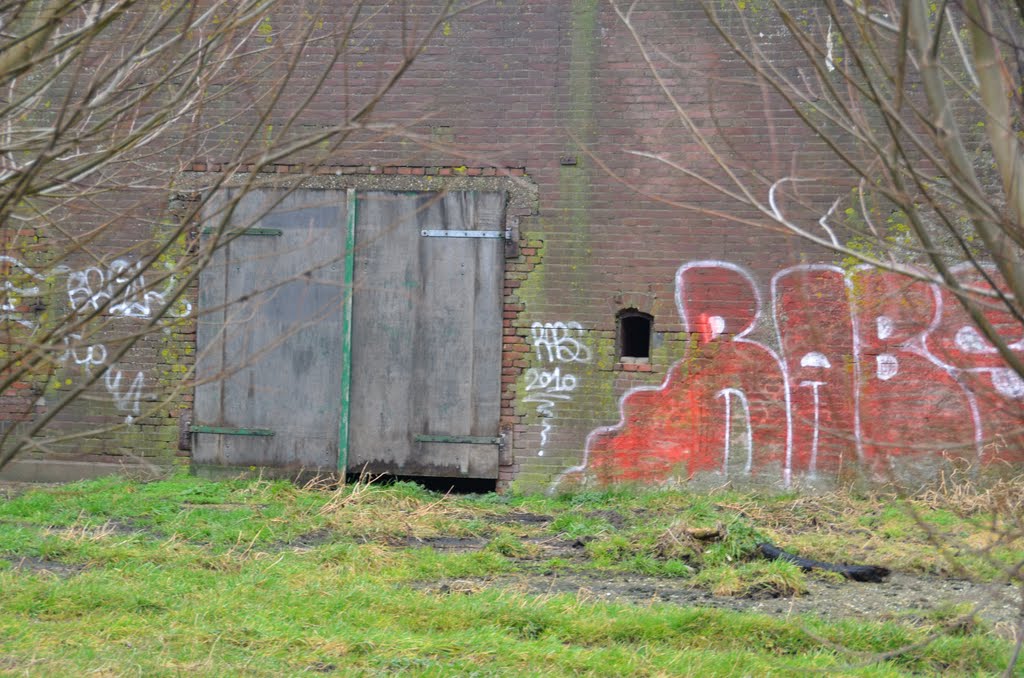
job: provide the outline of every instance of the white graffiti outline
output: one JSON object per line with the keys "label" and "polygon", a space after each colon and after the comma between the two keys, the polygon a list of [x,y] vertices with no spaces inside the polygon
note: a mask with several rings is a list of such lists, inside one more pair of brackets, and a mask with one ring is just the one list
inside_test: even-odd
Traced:
{"label": "white graffiti outline", "polygon": [[[698,329],[690,326],[685,309],[684,273],[695,268],[724,268],[735,272],[748,281],[755,298],[755,313],[750,325],[732,338],[733,342],[745,343],[759,347],[772,357],[779,368],[783,381],[784,403],[786,415],[786,460],[792,460],[792,438],[791,403],[788,375],[778,354],[773,350],[760,342],[745,338],[759,325],[762,309],[762,299],[760,291],[749,273],[737,265],[727,262],[715,260],[703,260],[683,264],[677,270],[675,276],[675,301],[678,314],[684,325],[684,331],[691,335]],[[629,389],[620,397],[618,404],[619,421],[615,424],[596,428],[590,432],[586,438],[582,460],[579,464],[568,468],[556,476],[549,486],[548,493],[553,494],[562,480],[568,475],[585,471],[589,463],[590,452],[593,442],[596,437],[621,430],[626,424],[625,404],[632,395],[642,392],[663,390],[668,386],[672,373],[671,367],[659,386],[640,386]]]}
{"label": "white graffiti outline", "polygon": [[[1008,378],[1003,367],[959,367],[943,361],[928,348],[928,339],[942,324],[945,309],[940,287],[936,283],[921,281],[934,301],[928,326],[897,345],[898,350],[920,357],[947,374],[963,393],[973,427],[975,454],[982,459],[984,432],[978,397],[964,380],[967,373],[986,373],[992,378],[994,390],[1008,398],[1024,398],[1024,381]],[[760,342],[746,337],[760,327],[763,309],[761,292],[752,275],[738,265],[718,260],[702,260],[683,264],[676,272],[675,304],[686,333],[692,334],[702,328],[692,327],[686,314],[684,274],[694,268],[721,268],[737,273],[747,281],[754,297],[755,312],[751,323],[731,340],[758,346],[775,360],[783,382],[786,423],[786,444],[783,480],[787,487],[791,485],[793,472],[793,409],[790,371],[779,353]],[[785,275],[818,271],[832,271],[840,274],[849,300],[854,368],[853,373],[853,433],[858,460],[864,461],[863,425],[861,415],[861,392],[864,382],[860,319],[852,292],[854,275],[877,268],[865,263],[849,271],[827,264],[804,264],[786,268],[771,277],[771,290],[775,337],[781,348],[782,340],[778,309],[778,282]],[[671,367],[659,386],[639,386],[626,390],[618,400],[618,423],[593,429],[587,436],[581,461],[558,474],[547,489],[552,494],[567,475],[585,471],[589,465],[592,446],[598,437],[622,430],[626,424],[626,404],[636,393],[666,390],[673,373]],[[815,409],[810,464],[811,476],[816,472],[821,413],[819,388],[827,382],[805,379],[800,385],[812,388]],[[875,355],[877,376],[884,381],[897,375],[899,368],[898,358],[890,353]],[[727,468],[731,433],[731,396],[746,398],[741,389],[724,389],[715,395],[725,398],[726,420],[726,449],[723,469]],[[894,334],[894,323],[888,316],[875,318],[877,336],[884,341]],[[803,367],[829,368],[827,356],[813,352],[801,357]],[[713,316],[709,321],[714,339],[724,330],[724,323],[719,316]],[[973,353],[992,353],[988,346],[971,344],[958,347]],[[1008,345],[1013,350],[1024,350],[1024,338]],[[953,268],[954,273],[972,270],[970,263]],[[752,460],[752,437],[748,463]]]}
{"label": "white graffiti outline", "polygon": [[1024,399],[1024,380],[1016,372],[1008,368],[1003,369],[994,369],[991,374],[991,377],[995,390],[1006,397],[1016,399]]}
{"label": "white graffiti outline", "polygon": [[[8,263],[15,267],[21,269],[26,275],[43,282],[45,278],[18,260],[12,257],[4,255],[0,255],[0,262]],[[11,280],[4,280],[4,290],[11,291],[27,296],[38,296],[40,293],[39,288],[35,286],[24,288],[16,286],[9,281]]]}
{"label": "white graffiti outline", "polygon": [[813,408],[814,412],[813,419],[814,426],[813,431],[811,453],[809,464],[809,476],[813,478],[816,477],[816,469],[819,446],[820,414],[820,403],[819,388],[828,382],[806,380],[800,382],[800,387],[811,387],[813,396]]}
{"label": "white graffiti outline", "polygon": [[751,474],[753,458],[753,434],[749,403],[744,392],[740,389],[732,388],[725,388],[716,393],[716,398],[724,398],[725,406],[725,438],[723,460],[723,474],[728,475],[728,468],[731,443],[731,422],[732,418],[731,405],[731,400],[734,395],[740,402],[743,407],[743,411],[746,429],[746,445],[747,457],[743,473]]}
{"label": "white graffiti outline", "polygon": [[[932,353],[927,346],[927,338],[941,326],[944,312],[944,303],[939,286],[933,283],[922,283],[932,296],[933,302],[933,311],[931,319],[927,327],[900,344],[899,348],[907,353],[921,357],[945,372],[955,381],[965,395],[971,414],[971,418],[975,433],[974,438],[975,453],[978,459],[982,459],[984,443],[984,435],[979,406],[976,396],[964,381],[962,374],[973,370],[964,370],[944,362]],[[858,443],[858,454],[861,450],[860,392],[861,357],[857,319],[858,315],[854,309],[851,314],[853,318],[855,375],[854,391],[855,399],[855,433]],[[860,272],[876,270],[870,264],[863,264],[856,267],[850,275]],[[963,270],[963,266],[953,266],[952,271],[957,273]]]}
{"label": "white graffiti outline", "polygon": [[[923,344],[923,349],[934,362],[952,374],[959,380],[957,374],[986,374],[993,383],[993,388],[1002,394],[1017,399],[1024,397],[1024,392],[1016,396],[1013,391],[1006,391],[1000,386],[1006,383],[996,374],[1006,369],[1001,367],[974,367],[964,368],[947,364],[936,356],[932,356],[926,344]],[[998,350],[993,346],[982,336],[976,333],[977,338],[982,342],[981,350],[971,352],[990,354],[997,354]],[[954,274],[974,272],[975,268],[971,263],[962,263],[951,268]],[[1018,341],[1008,344],[1007,348],[1014,351],[1024,351],[1024,336]],[[940,312],[938,314],[941,321],[942,299],[938,286],[933,286]],[[979,434],[978,444],[980,456],[984,436]],[[963,387],[973,399],[974,393],[964,383]],[[1000,378],[1000,384],[995,383]],[[930,333],[932,328],[928,328]]]}
{"label": "white graffiti outline", "polygon": [[876,355],[876,377],[882,381],[887,381],[898,375],[899,371],[899,362],[897,357],[888,353]]}
{"label": "white graffiti outline", "polygon": [[553,416],[552,409],[557,401],[566,401],[571,399],[570,393],[576,389],[577,380],[575,376],[571,374],[562,375],[558,367],[551,371],[534,368],[529,368],[525,374],[527,382],[525,389],[527,392],[539,390],[524,397],[523,402],[539,403],[537,410],[546,416]]}
{"label": "white graffiti outline", "polygon": [[[782,315],[779,308],[779,282],[786,276],[798,273],[819,272],[838,272],[841,276],[848,296],[852,288],[852,283],[841,268],[835,266],[820,264],[805,264],[784,268],[772,276],[770,283],[775,336],[781,351],[785,351],[780,324],[777,319]],[[817,458],[820,420],[819,413],[819,397],[818,388],[827,382],[819,382],[813,387],[814,417],[814,428],[812,437],[811,468],[815,468]],[[792,436],[792,409],[787,407],[787,425],[789,437],[784,467],[784,486],[788,488],[791,484],[793,471],[792,464],[793,443]],[[859,459],[863,459],[862,445],[860,435],[859,384],[854,390],[854,428],[855,448]],[[813,357],[804,365],[807,354],[800,359],[801,366],[810,366],[824,368],[832,367],[827,357],[820,353],[814,352]],[[853,351],[856,363],[860,352],[855,314],[850,313],[853,335]],[[781,366],[788,399],[791,378],[788,367],[783,359]]]}

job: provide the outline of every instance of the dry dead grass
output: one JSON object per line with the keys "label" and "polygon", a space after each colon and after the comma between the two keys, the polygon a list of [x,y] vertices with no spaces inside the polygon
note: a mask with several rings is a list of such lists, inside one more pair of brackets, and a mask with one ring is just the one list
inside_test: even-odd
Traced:
{"label": "dry dead grass", "polygon": [[1003,516],[1021,516],[1024,511],[1024,475],[1019,475],[1011,478],[988,481],[983,484],[976,481],[970,466],[942,471],[938,483],[933,487],[923,490],[912,497],[915,502],[930,508],[941,508],[951,510],[960,515],[995,514]]}
{"label": "dry dead grass", "polygon": [[413,485],[399,492],[378,484],[381,478],[363,475],[357,482],[329,490],[327,499],[315,514],[327,521],[326,527],[356,538],[385,542],[400,540],[467,536],[468,525],[472,520],[491,515],[477,507],[471,510],[461,506],[458,498],[447,494],[437,497]]}
{"label": "dry dead grass", "polygon": [[844,490],[777,501],[767,501],[729,508],[740,510],[772,539],[805,556],[822,560],[876,564],[900,571],[939,574],[999,581],[1021,581],[1024,562],[1024,475],[1011,478],[978,480],[972,469],[965,465],[945,471],[935,484],[912,493],[878,491],[868,496]]}
{"label": "dry dead grass", "polygon": [[118,532],[118,526],[109,521],[99,526],[88,526],[77,522],[69,526],[63,527],[47,527],[42,530],[42,534],[46,536],[54,536],[78,544],[89,541],[94,542],[104,540]]}
{"label": "dry dead grass", "polygon": [[677,520],[661,533],[655,541],[654,552],[657,557],[664,560],[681,560],[689,562],[699,557],[708,542],[720,540],[725,536],[725,528],[721,524],[713,528],[693,527],[685,520]]}

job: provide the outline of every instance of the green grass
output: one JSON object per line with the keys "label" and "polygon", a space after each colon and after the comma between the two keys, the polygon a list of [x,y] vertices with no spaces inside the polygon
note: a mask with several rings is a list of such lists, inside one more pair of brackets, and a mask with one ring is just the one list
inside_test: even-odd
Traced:
{"label": "green grass", "polygon": [[[284,675],[326,673],[373,675],[795,675],[817,670],[872,676],[924,673],[991,673],[1003,669],[1009,657],[1008,643],[983,629],[959,627],[942,633],[941,619],[831,622],[655,604],[633,605],[591,601],[582,595],[534,595],[487,584],[494,579],[554,571],[652,575],[729,594],[800,592],[807,576],[788,564],[754,559],[753,548],[763,538],[792,540],[805,511],[816,514],[829,503],[728,494],[705,497],[680,492],[592,493],[559,498],[437,495],[405,482],[385,487],[358,485],[335,491],[298,488],[285,482],[247,481],[211,482],[181,474],[146,484],[112,478],[32,491],[0,504],[0,674],[21,675]],[[861,499],[833,505],[832,537],[805,553],[823,558],[830,549],[850,549],[864,516],[843,513]],[[871,530],[887,526],[911,533],[916,521],[905,513],[878,512]],[[967,533],[973,523],[948,511],[941,514],[942,529]],[[557,558],[543,556],[539,543],[575,543]],[[695,528],[719,530],[721,536],[705,543],[690,535]],[[913,646],[883,662],[865,662],[865,656]],[[445,549],[436,540],[462,538],[474,548]],[[552,517],[523,521],[524,514]]]}
{"label": "green grass", "polygon": [[799,595],[806,592],[805,577],[798,567],[789,562],[757,560],[734,566],[721,564],[704,568],[694,578],[694,582],[709,589],[717,595],[750,595],[767,594],[783,596]]}

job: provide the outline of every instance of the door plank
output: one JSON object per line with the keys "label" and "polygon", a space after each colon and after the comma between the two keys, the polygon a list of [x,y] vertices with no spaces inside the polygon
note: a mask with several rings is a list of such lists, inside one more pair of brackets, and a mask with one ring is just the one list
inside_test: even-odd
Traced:
{"label": "door plank", "polygon": [[357,222],[355,298],[353,308],[352,406],[350,428],[349,471],[367,470],[397,474],[489,478],[497,477],[498,445],[422,439],[424,436],[498,439],[500,408],[501,323],[503,240],[492,238],[422,236],[422,231],[498,231],[504,222],[504,193],[453,192],[444,195],[376,191],[360,194]]}
{"label": "door plank", "polygon": [[[258,229],[258,236],[238,235],[214,257],[224,264],[204,270],[200,277],[200,319],[199,350],[211,356],[199,362],[194,427],[198,428],[193,454],[195,463],[231,466],[265,466],[321,472],[336,471],[340,413],[340,358],[346,290],[342,284],[345,235],[345,195],[343,191],[297,190],[286,197],[267,214],[263,214],[282,194],[277,189],[249,193],[240,200],[230,227],[235,230]],[[273,431],[273,436],[224,434],[225,429]],[[227,303],[225,310],[206,314],[204,310]],[[269,231],[281,231],[279,236],[267,237]]]}

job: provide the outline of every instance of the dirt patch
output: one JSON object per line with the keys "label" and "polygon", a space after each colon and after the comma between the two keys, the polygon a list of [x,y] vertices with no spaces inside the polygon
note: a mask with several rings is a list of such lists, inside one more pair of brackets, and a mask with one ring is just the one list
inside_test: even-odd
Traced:
{"label": "dirt patch", "polygon": [[552,516],[530,513],[518,512],[501,516],[492,522],[500,524],[519,524],[536,525],[545,524],[553,520]]}
{"label": "dirt patch", "polygon": [[[585,548],[586,540],[522,535],[522,542],[532,546],[533,555],[517,559],[527,571],[517,575],[486,579],[422,582],[419,588],[445,594],[456,592],[472,593],[485,588],[505,588],[533,594],[569,593],[590,600],[603,600],[638,604],[665,603],[683,606],[709,607],[787,616],[808,614],[831,620],[846,618],[913,620],[947,612],[955,606],[968,605],[977,609],[978,616],[987,623],[1008,630],[1020,620],[1021,592],[1012,585],[987,584],[928,575],[894,573],[882,583],[839,581],[808,575],[806,595],[776,598],[764,593],[751,596],[716,596],[706,589],[696,588],[683,579],[651,576],[613,571],[587,571],[580,567],[588,558]],[[444,551],[472,551],[484,548],[489,541],[475,537],[437,537],[420,539],[408,537],[399,544],[408,547],[429,547]],[[563,568],[552,568],[547,565],[555,559],[562,560]]]}
{"label": "dirt patch", "polygon": [[237,502],[210,503],[190,501],[184,501],[180,506],[192,509],[205,509],[229,511],[243,509],[250,509],[254,511],[258,511],[266,508],[267,504],[252,504]]}
{"label": "dirt patch", "polygon": [[616,529],[622,529],[626,524],[626,520],[624,516],[617,511],[612,509],[608,509],[585,513],[585,517],[593,519],[603,520]]}
{"label": "dirt patch", "polygon": [[3,558],[15,569],[33,572],[48,573],[60,577],[69,577],[77,574],[85,570],[85,566],[81,565],[73,565],[27,556],[7,556]]}
{"label": "dirt patch", "polygon": [[[98,537],[110,535],[141,536],[155,538],[160,538],[164,535],[155,532],[131,520],[110,519],[101,525],[91,528],[77,528],[73,526],[66,529],[73,530],[78,529],[82,534],[93,537]],[[52,528],[58,530],[61,528]]]}
{"label": "dirt patch", "polygon": [[50,483],[33,483],[27,482],[5,481],[0,480],[0,501],[4,501],[13,499],[31,490],[54,487],[58,487],[58,484]]}
{"label": "dirt patch", "polygon": [[534,537],[525,539],[524,542],[535,544],[540,550],[539,559],[585,557],[585,546],[590,538],[568,539],[561,537]]}
{"label": "dirt patch", "polygon": [[955,605],[976,605],[978,616],[987,623],[1008,629],[1018,621],[1020,606],[1020,592],[1011,586],[978,584],[972,582],[896,573],[886,583],[874,584],[852,582],[832,583],[811,578],[808,582],[808,593],[800,596],[777,598],[762,596],[744,597],[716,596],[708,591],[693,587],[681,580],[620,573],[581,573],[548,571],[482,580],[460,580],[456,582],[434,582],[422,587],[440,593],[448,593],[459,589],[469,592],[487,587],[503,588],[531,594],[567,593],[591,601],[599,600],[640,604],[665,603],[683,606],[709,607],[782,616],[811,614],[829,620],[852,618],[879,620],[888,619],[909,619],[939,613]]}
{"label": "dirt patch", "polygon": [[426,537],[422,538],[412,537],[407,537],[399,543],[400,545],[411,548],[418,548],[427,547],[442,551],[465,551],[480,550],[487,544],[487,540],[476,537],[442,537]]}
{"label": "dirt patch", "polygon": [[335,538],[335,532],[325,528],[316,530],[300,535],[294,539],[286,542],[279,542],[273,545],[273,550],[297,549],[302,550],[310,549],[327,543],[331,541]]}
{"label": "dirt patch", "polygon": [[337,666],[334,664],[322,662],[316,662],[306,667],[307,671],[318,673],[331,673],[338,670]]}
{"label": "dirt patch", "polygon": [[126,535],[132,536],[139,535],[149,535],[162,536],[131,520],[109,519],[103,523],[88,527],[79,524],[63,525],[40,523],[29,519],[4,517],[2,522],[6,524],[18,525],[36,529],[40,529],[47,533],[76,533],[90,537],[101,536],[109,534]]}

